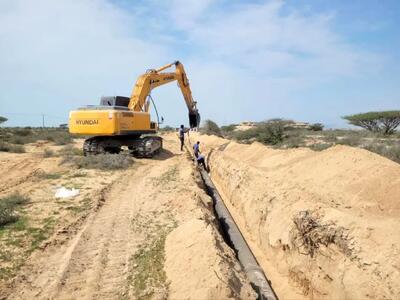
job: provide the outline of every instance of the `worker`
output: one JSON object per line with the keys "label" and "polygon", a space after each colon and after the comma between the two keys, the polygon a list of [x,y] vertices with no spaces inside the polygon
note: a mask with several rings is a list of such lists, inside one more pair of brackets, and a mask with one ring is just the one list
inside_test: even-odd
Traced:
{"label": "worker", "polygon": [[198,154],[197,158],[196,156],[198,165],[202,165],[204,169],[204,170],[208,172],[208,169],[205,162],[205,158],[204,155],[200,154]]}
{"label": "worker", "polygon": [[185,130],[184,125],[181,125],[179,129],[179,137],[181,144],[181,151],[183,151],[184,141],[184,135],[187,131],[188,133],[188,130]]}
{"label": "worker", "polygon": [[199,153],[201,153],[199,148],[200,144],[200,141],[198,141],[194,144],[193,148],[194,154],[196,158],[198,157]]}

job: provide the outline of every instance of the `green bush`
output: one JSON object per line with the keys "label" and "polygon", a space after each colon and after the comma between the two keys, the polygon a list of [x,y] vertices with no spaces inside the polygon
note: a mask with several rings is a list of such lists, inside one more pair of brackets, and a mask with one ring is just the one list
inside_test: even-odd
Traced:
{"label": "green bush", "polygon": [[268,121],[263,123],[259,123],[256,127],[245,130],[240,130],[231,132],[230,137],[240,142],[244,143],[248,143],[253,141],[257,141],[265,144],[272,145],[276,145],[284,141],[287,136],[285,130],[286,122],[279,120]]}
{"label": "green bush", "polygon": [[201,132],[206,134],[211,135],[222,136],[221,134],[221,130],[217,124],[214,121],[210,120],[206,120],[204,123],[203,127],[201,128]]}
{"label": "green bush", "polygon": [[322,131],[324,126],[323,124],[319,123],[315,123],[311,125],[310,126],[310,130],[315,131]]}
{"label": "green bush", "polygon": [[8,119],[2,116],[0,116],[0,124],[1,124],[7,121]]}

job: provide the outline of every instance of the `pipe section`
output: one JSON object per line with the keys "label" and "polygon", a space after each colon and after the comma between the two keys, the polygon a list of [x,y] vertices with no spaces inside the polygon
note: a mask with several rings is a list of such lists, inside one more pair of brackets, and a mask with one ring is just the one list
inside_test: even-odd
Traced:
{"label": "pipe section", "polygon": [[248,277],[253,288],[258,294],[258,299],[277,300],[277,298],[270,285],[263,271],[254,256],[227,208],[226,207],[221,197],[211,179],[206,171],[199,168],[203,181],[209,194],[212,198],[214,202],[214,206],[217,217],[224,231],[236,252],[238,259],[242,265]]}

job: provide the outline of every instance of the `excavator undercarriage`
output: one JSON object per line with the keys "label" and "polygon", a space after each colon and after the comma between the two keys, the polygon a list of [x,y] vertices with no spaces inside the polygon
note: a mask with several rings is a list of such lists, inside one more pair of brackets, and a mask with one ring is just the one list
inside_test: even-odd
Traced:
{"label": "excavator undercarriage", "polygon": [[121,151],[123,146],[127,147],[132,155],[136,157],[145,158],[151,158],[162,150],[162,138],[158,136],[122,135],[124,136],[100,136],[92,137],[84,141],[83,152],[85,156],[88,155],[104,154],[105,153],[117,154]]}

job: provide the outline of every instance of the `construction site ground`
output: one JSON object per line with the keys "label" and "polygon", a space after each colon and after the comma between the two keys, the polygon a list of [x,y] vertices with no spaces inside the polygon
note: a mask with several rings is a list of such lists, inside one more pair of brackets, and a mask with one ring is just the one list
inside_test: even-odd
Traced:
{"label": "construction site ground", "polygon": [[[137,159],[127,170],[105,171],[78,168],[63,161],[62,155],[46,157],[43,149],[52,149],[56,154],[62,148],[43,141],[30,144],[25,154],[0,153],[0,198],[17,192],[29,196],[30,202],[21,209],[21,219],[0,231],[0,299],[253,299],[257,298],[232,250],[226,245],[213,214],[212,201],[205,192],[195,166],[187,152],[181,152],[176,133],[163,134],[165,151],[153,159]],[[260,144],[244,145],[213,136],[190,133],[190,145],[198,139],[210,166],[210,175],[252,250],[280,299],[398,299],[400,295],[400,232],[400,164],[364,150],[340,146],[317,152],[307,149],[275,150]],[[60,187],[79,189],[79,196],[56,200],[55,191]],[[75,148],[81,147],[82,141],[76,140]]]}
{"label": "construction site ground", "polygon": [[[12,228],[3,231],[1,237],[2,279],[0,287],[0,298],[19,299],[140,299],[223,299],[255,298],[254,294],[237,261],[233,252],[223,241],[213,216],[211,200],[199,186],[201,182],[191,161],[185,153],[180,151],[176,135],[164,136],[165,151],[155,159],[136,160],[131,168],[121,171],[80,170],[66,165],[59,165],[61,157],[43,158],[43,149],[50,145],[38,143],[30,146],[27,154],[15,154],[1,153],[0,161],[2,172],[0,180],[1,197],[17,191],[30,196],[31,202],[24,208],[26,217],[22,230]],[[55,189],[60,186],[79,189],[81,194],[74,198],[54,199]],[[39,231],[44,236],[38,244],[35,237]],[[56,152],[57,146],[51,146]]]}

